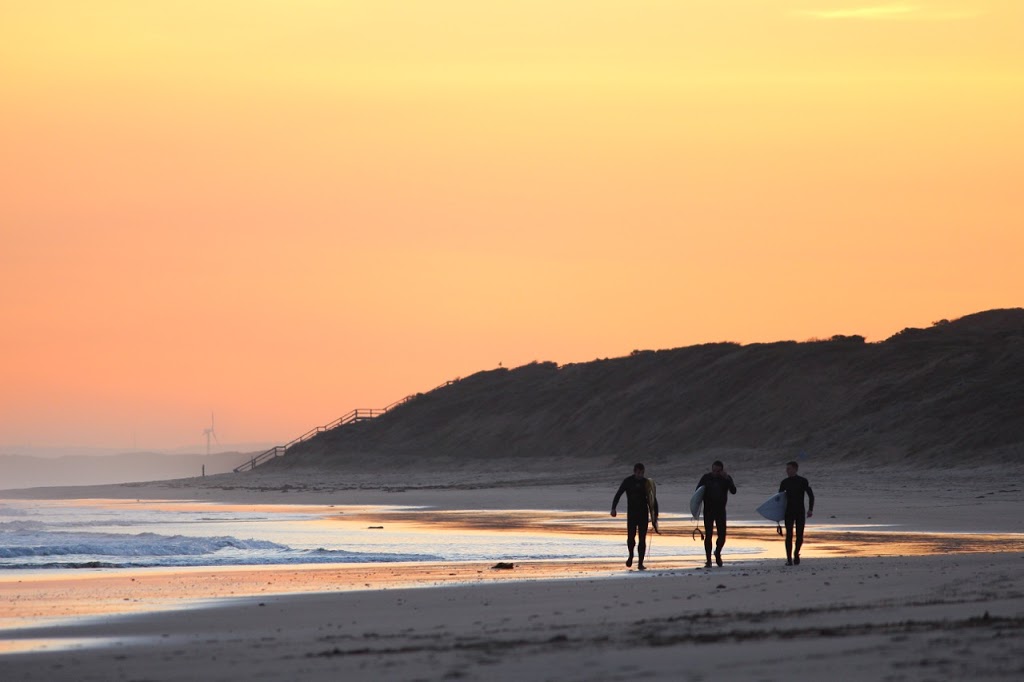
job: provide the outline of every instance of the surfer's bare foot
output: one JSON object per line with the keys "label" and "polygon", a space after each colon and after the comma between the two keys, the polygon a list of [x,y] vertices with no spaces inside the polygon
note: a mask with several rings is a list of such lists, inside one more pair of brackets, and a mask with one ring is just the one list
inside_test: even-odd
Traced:
{"label": "surfer's bare foot", "polygon": [[709,560],[705,563],[704,568],[710,568],[712,565],[711,561]]}
{"label": "surfer's bare foot", "polygon": [[625,564],[627,567],[631,567],[633,563],[633,558],[631,555],[627,560]]}
{"label": "surfer's bare foot", "polygon": [[643,571],[647,569],[646,568],[641,562],[639,565],[638,563],[638,569],[639,571]]}
{"label": "surfer's bare foot", "polygon": [[793,562],[795,565],[799,565],[800,563],[800,557],[799,555],[795,555],[793,561]]}
{"label": "surfer's bare foot", "polygon": [[719,567],[723,566],[723,561],[719,552],[715,552],[715,558],[716,562]]}
{"label": "surfer's bare foot", "polygon": [[787,559],[786,566],[791,566],[793,565],[793,561],[789,559]]}

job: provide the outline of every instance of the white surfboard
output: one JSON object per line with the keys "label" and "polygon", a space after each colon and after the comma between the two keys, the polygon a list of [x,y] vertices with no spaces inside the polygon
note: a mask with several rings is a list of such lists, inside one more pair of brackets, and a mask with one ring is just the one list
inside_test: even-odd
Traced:
{"label": "white surfboard", "polygon": [[785,514],[787,502],[787,496],[785,492],[779,492],[772,496],[755,510],[762,516],[770,520],[778,522],[785,518]]}
{"label": "white surfboard", "polygon": [[692,515],[695,520],[698,520],[701,516],[703,500],[705,491],[705,486],[701,485],[695,490],[690,500],[690,510]]}

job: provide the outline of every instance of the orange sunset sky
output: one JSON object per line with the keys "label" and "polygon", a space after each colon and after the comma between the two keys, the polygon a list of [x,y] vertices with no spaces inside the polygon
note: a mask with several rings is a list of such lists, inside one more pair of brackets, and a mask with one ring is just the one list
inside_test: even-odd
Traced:
{"label": "orange sunset sky", "polygon": [[282,442],[357,407],[376,407],[479,370],[545,360],[566,363],[715,341],[756,342],[856,334],[878,341],[902,329],[991,308],[1021,306],[1024,292],[1024,3],[1019,0],[430,0],[0,0],[0,453],[70,445],[132,449],[202,447],[212,409],[222,443]]}

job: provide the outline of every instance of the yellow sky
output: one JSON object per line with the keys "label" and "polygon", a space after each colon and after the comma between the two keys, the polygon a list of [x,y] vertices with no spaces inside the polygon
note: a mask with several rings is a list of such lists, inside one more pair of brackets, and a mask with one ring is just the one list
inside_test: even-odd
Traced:
{"label": "yellow sky", "polygon": [[768,341],[860,333],[875,341],[906,327],[1022,302],[1024,135],[1024,4],[1014,0],[818,0],[506,1],[152,0],[0,0],[0,320],[0,453],[25,444],[155,448],[199,444],[212,408],[222,441],[283,441],[356,407],[374,407],[480,369],[546,359],[564,363],[711,341]]}

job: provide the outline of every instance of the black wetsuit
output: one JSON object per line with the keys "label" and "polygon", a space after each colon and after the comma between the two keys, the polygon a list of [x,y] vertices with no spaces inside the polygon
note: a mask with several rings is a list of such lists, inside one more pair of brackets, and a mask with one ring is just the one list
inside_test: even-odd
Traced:
{"label": "black wetsuit", "polygon": [[[787,560],[793,560],[794,553],[798,560],[803,542],[803,538],[806,516],[804,505],[804,496],[806,492],[809,505],[808,509],[813,513],[814,503],[814,495],[807,479],[798,475],[785,478],[780,484],[779,492],[786,492],[787,498],[787,505],[785,514],[786,536],[785,541]],[[794,549],[793,542],[794,525],[796,532],[796,543]]]}
{"label": "black wetsuit", "polygon": [[727,522],[726,507],[729,493],[736,494],[737,490],[731,477],[726,475],[718,476],[707,473],[700,480],[696,487],[704,486],[703,509],[705,529],[705,547],[707,560],[710,564],[712,551],[712,529],[717,525],[717,540],[715,546],[715,554],[718,558],[726,541],[727,529]]}
{"label": "black wetsuit", "polygon": [[634,475],[630,475],[623,481],[615,495],[612,504],[612,509],[615,510],[623,493],[627,496],[627,543],[631,563],[637,534],[639,534],[639,562],[642,566],[646,550],[646,538],[650,514],[647,499],[647,482],[645,478],[638,479]]}

